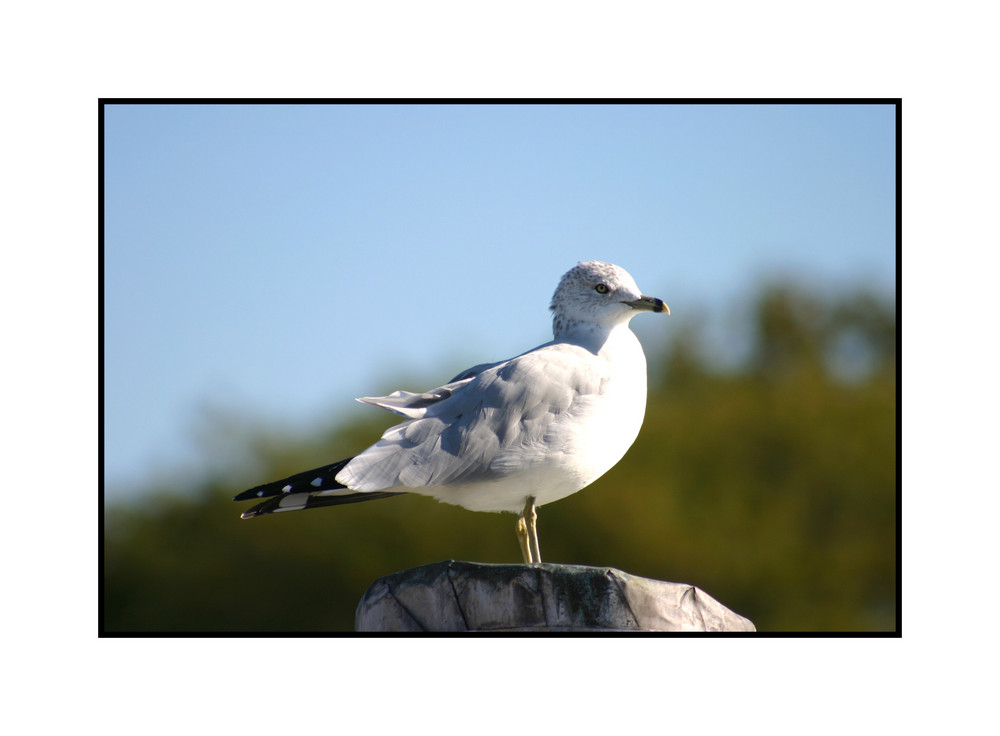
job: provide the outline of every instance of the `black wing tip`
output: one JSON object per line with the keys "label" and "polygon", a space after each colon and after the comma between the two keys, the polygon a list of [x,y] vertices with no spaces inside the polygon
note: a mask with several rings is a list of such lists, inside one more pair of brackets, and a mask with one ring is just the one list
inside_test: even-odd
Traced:
{"label": "black wing tip", "polygon": [[244,501],[279,496],[294,492],[298,493],[345,488],[342,484],[336,482],[335,477],[353,457],[336,462],[333,464],[295,474],[286,478],[257,486],[242,492],[233,497],[232,501]]}
{"label": "black wing tip", "polygon": [[268,484],[264,486],[259,486],[240,493],[233,497],[232,501],[238,501],[257,500],[263,498],[274,496],[281,495],[280,486],[277,490],[269,487],[273,484]]}
{"label": "black wing tip", "polygon": [[259,486],[242,492],[233,497],[232,501],[241,501],[252,500],[276,494],[268,492],[268,486],[272,484],[268,484],[264,486]]}
{"label": "black wing tip", "polygon": [[280,508],[283,496],[273,497],[248,509],[241,514],[241,519],[249,519],[279,511],[293,511],[341,505],[385,498],[403,494],[405,492],[376,491],[374,492],[361,492],[340,496],[330,496],[310,495],[305,498],[303,504],[286,508]]}

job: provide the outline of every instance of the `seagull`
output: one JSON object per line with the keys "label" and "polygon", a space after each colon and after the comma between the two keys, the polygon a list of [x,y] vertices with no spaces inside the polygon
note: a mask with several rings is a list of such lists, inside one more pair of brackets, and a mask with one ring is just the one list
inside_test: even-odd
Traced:
{"label": "seagull", "polygon": [[632,277],[622,267],[599,261],[582,261],[563,275],[551,300],[554,339],[508,360],[470,367],[444,385],[421,394],[398,390],[386,396],[356,399],[404,417],[402,422],[388,429],[376,443],[355,456],[247,490],[234,497],[235,501],[266,499],[242,513],[242,518],[378,499],[411,492],[476,511],[518,513],[516,530],[525,564],[541,563],[537,529],[537,508],[582,490],[612,468],[625,454],[638,435],[645,412],[647,384],[645,355],[628,322],[641,312],[671,313],[662,299],[643,295]]}

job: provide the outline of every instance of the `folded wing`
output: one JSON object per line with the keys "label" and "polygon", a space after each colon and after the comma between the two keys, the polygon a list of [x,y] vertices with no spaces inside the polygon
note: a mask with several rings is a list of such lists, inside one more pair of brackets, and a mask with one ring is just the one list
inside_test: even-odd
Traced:
{"label": "folded wing", "polygon": [[546,345],[503,363],[482,365],[457,376],[458,380],[423,394],[396,392],[386,397],[361,399],[409,418],[386,431],[380,441],[352,459],[335,479],[352,490],[365,492],[435,486],[452,486],[500,479],[543,461],[561,449],[545,442],[546,432],[580,397],[599,392],[603,385],[601,370],[580,371],[580,360],[600,360],[578,346],[563,343]]}

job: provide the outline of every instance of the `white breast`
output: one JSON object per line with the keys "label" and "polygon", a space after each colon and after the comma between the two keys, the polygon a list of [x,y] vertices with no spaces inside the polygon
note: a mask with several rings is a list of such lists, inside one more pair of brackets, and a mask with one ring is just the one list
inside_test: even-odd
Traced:
{"label": "white breast", "polygon": [[613,332],[598,356],[609,363],[609,378],[601,393],[581,400],[581,411],[574,417],[567,417],[564,429],[571,438],[570,450],[582,487],[591,483],[612,468],[624,455],[634,442],[640,430],[645,412],[647,388],[646,361],[639,342],[626,324]]}
{"label": "white breast", "polygon": [[592,354],[593,368],[603,376],[596,391],[578,397],[567,411],[559,415],[546,432],[545,452],[524,465],[524,470],[497,480],[460,486],[440,487],[412,490],[430,495],[442,501],[478,511],[520,511],[527,496],[535,496],[537,506],[557,501],[582,489],[604,474],[622,458],[637,437],[644,417],[646,398],[646,361],[638,340],[625,324],[613,331],[596,355]]}

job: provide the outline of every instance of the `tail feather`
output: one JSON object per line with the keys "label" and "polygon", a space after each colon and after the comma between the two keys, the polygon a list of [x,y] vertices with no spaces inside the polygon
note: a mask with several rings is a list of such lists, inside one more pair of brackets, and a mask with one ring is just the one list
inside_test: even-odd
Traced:
{"label": "tail feather", "polygon": [[362,492],[343,495],[326,496],[309,493],[293,493],[272,497],[242,513],[241,518],[247,519],[266,514],[287,511],[301,510],[373,500],[403,494],[399,492]]}

